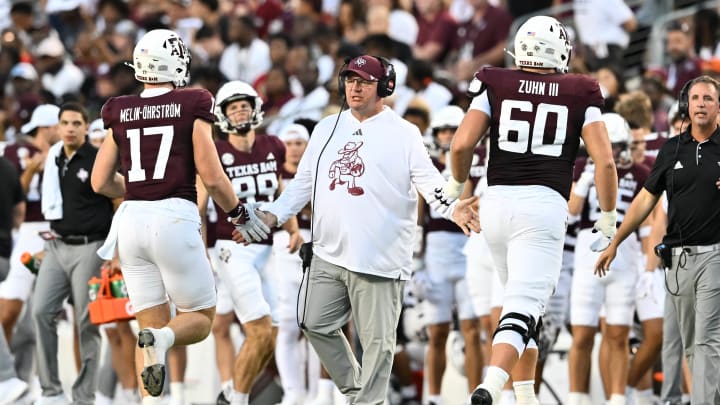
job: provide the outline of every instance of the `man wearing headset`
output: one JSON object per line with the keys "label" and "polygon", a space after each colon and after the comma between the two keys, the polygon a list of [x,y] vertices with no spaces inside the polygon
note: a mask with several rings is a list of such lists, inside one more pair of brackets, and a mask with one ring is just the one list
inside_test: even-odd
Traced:
{"label": "man wearing headset", "polygon": [[[409,279],[412,265],[412,242],[417,221],[417,192],[421,194],[438,213],[453,220],[469,235],[470,229],[479,230],[477,216],[469,206],[475,199],[459,201],[445,197],[442,190],[444,178],[433,165],[424,146],[418,129],[384,105],[383,98],[393,93],[395,78],[392,64],[368,54],[351,59],[340,71],[339,86],[350,109],[324,119],[315,127],[294,179],[276,201],[262,205],[258,215],[268,225],[282,224],[301,210],[308,202],[312,203],[312,256],[306,290],[301,293],[301,326],[332,378],[352,404],[380,404],[385,400],[395,348],[396,328],[402,302],[403,284]],[[352,317],[363,350],[362,372],[340,328]],[[235,240],[243,240],[237,232]]]}
{"label": "man wearing headset", "polygon": [[687,83],[681,92],[679,112],[690,119],[690,126],[678,136],[669,139],[661,148],[649,177],[643,188],[633,201],[615,237],[596,263],[596,274],[605,275],[615,257],[618,247],[624,239],[631,235],[652,211],[665,190],[668,197],[668,220],[667,233],[655,250],[663,259],[663,265],[666,269],[666,287],[676,309],[685,353],[692,372],[692,404],[720,403],[720,390],[717,383],[720,378],[720,280],[716,273],[720,270],[720,212],[717,208],[720,203],[720,133],[717,122],[720,111],[720,82],[708,76],[700,76]]}

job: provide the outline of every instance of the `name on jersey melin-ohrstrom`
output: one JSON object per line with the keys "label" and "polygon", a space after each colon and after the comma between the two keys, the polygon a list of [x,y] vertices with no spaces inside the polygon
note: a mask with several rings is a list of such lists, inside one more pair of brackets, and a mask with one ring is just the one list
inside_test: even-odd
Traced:
{"label": "name on jersey melin-ohrstrom", "polygon": [[519,88],[518,93],[524,94],[539,95],[557,96],[559,92],[559,84],[552,82],[545,82],[530,80],[524,80],[520,79],[519,82]]}
{"label": "name on jersey melin-ohrstrom", "polygon": [[145,105],[141,107],[124,108],[120,110],[120,122],[129,122],[144,119],[144,120],[151,119],[177,118],[181,116],[181,104],[177,103],[169,103],[171,104],[151,105]]}

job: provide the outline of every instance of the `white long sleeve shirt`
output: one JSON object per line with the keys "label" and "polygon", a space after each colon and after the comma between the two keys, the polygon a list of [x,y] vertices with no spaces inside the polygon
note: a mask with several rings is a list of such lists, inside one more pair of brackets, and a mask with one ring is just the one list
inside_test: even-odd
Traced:
{"label": "white long sleeve shirt", "polygon": [[360,122],[347,110],[340,113],[337,129],[333,130],[338,115],[328,116],[318,123],[312,134],[309,144],[300,162],[296,176],[276,201],[263,205],[260,209],[273,212],[281,224],[302,209],[312,198],[314,186],[315,194],[313,205],[314,254],[326,261],[352,271],[390,278],[409,280],[411,273],[413,238],[417,221],[417,191],[428,201],[434,200],[434,189],[444,187],[445,180],[432,163],[417,127],[403,119],[390,108],[385,107],[383,111],[372,117]]}

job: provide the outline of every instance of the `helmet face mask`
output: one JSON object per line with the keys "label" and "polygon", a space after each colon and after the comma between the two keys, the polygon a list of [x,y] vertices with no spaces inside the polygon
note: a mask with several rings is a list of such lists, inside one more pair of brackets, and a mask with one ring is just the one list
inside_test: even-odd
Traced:
{"label": "helmet face mask", "polygon": [[145,83],[156,84],[169,82],[178,87],[186,86],[189,82],[189,67],[191,60],[190,53],[180,37],[175,32],[164,29],[158,29],[147,32],[137,43],[133,52],[133,65],[136,80]]}
{"label": "helmet face mask", "polygon": [[569,61],[572,48],[570,44],[567,32],[563,25],[554,18],[546,16],[536,16],[527,20],[517,31],[514,41],[514,56],[517,67],[542,68],[552,68],[561,73],[566,73],[569,68]]}
{"label": "helmet face mask", "polygon": [[[245,135],[252,129],[259,127],[263,121],[262,100],[254,89],[248,84],[238,80],[225,83],[217,92],[214,110],[217,120],[216,124],[224,133],[231,134]],[[227,115],[227,108],[231,103],[242,100],[247,100],[252,108],[248,121],[233,124]]]}

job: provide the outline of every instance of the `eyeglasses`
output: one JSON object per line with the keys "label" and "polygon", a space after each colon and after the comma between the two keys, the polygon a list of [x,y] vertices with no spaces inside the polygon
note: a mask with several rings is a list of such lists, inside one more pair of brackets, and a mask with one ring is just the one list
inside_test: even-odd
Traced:
{"label": "eyeglasses", "polygon": [[345,77],[344,81],[346,86],[357,85],[364,87],[368,87],[372,85],[374,83],[376,83],[376,81],[365,80],[361,78],[357,77]]}

